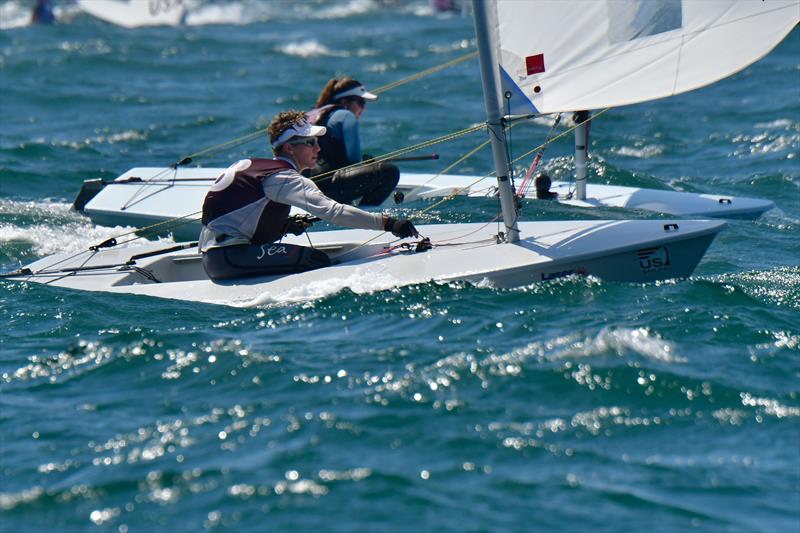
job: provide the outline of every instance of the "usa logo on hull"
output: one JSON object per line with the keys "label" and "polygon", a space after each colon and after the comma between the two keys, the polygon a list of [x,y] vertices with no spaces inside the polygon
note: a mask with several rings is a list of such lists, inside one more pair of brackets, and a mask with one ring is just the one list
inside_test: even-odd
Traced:
{"label": "usa logo on hull", "polygon": [[641,249],[636,252],[640,268],[644,273],[670,270],[671,265],[667,248],[664,246]]}

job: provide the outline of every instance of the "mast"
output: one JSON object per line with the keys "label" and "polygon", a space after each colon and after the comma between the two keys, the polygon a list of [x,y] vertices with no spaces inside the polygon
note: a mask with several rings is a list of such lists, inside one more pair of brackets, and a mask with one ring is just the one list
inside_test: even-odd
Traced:
{"label": "mast", "polygon": [[496,173],[501,206],[505,228],[506,242],[515,242],[519,240],[519,233],[512,189],[509,177],[509,164],[506,143],[502,121],[502,109],[499,98],[498,86],[499,68],[494,52],[495,46],[491,37],[488,21],[495,18],[492,13],[493,2],[489,0],[473,0],[474,19],[483,88],[484,99]]}
{"label": "mast", "polygon": [[589,126],[588,120],[590,116],[589,111],[579,111],[574,114],[574,121],[578,123],[586,122],[575,129],[575,154],[574,158],[575,172],[575,181],[576,187],[575,194],[575,198],[579,200],[586,200],[587,171],[588,137],[587,133]]}

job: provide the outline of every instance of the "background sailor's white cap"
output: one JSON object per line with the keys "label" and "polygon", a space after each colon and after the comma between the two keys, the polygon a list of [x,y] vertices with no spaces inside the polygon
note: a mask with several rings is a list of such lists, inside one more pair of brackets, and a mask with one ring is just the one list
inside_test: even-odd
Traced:
{"label": "background sailor's white cap", "polygon": [[272,143],[272,147],[275,148],[294,137],[304,137],[321,136],[326,133],[326,127],[310,124],[308,121],[304,120],[294,124],[286,130]]}
{"label": "background sailor's white cap", "polygon": [[359,85],[334,94],[332,98],[333,101],[349,96],[357,96],[362,98],[368,101],[373,101],[378,99],[378,95],[368,92],[363,85]]}

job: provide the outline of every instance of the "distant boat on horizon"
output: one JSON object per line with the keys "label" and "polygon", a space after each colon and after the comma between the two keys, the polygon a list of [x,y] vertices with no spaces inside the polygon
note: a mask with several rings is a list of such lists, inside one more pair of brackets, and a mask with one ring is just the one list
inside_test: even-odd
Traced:
{"label": "distant boat on horizon", "polygon": [[91,16],[112,24],[127,28],[133,28],[151,26],[178,26],[185,23],[187,10],[183,0],[78,0],[78,5],[81,10]]}

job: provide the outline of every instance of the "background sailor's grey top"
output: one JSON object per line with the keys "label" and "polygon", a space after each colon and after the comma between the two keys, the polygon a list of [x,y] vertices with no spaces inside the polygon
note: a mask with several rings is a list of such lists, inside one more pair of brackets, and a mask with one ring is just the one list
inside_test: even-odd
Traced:
{"label": "background sailor's grey top", "polygon": [[[304,177],[295,170],[289,169],[274,174],[262,180],[265,197],[239,209],[213,220],[208,226],[204,226],[199,239],[199,247],[202,252],[215,247],[243,244],[248,244],[257,227],[258,221],[264,209],[270,201],[278,202],[299,208],[321,219],[340,226],[362,229],[384,230],[382,213],[370,213],[349,205],[338,203],[324,195],[312,180]],[[221,242],[216,241],[218,236],[227,235]],[[292,164],[288,159],[280,158]]]}

